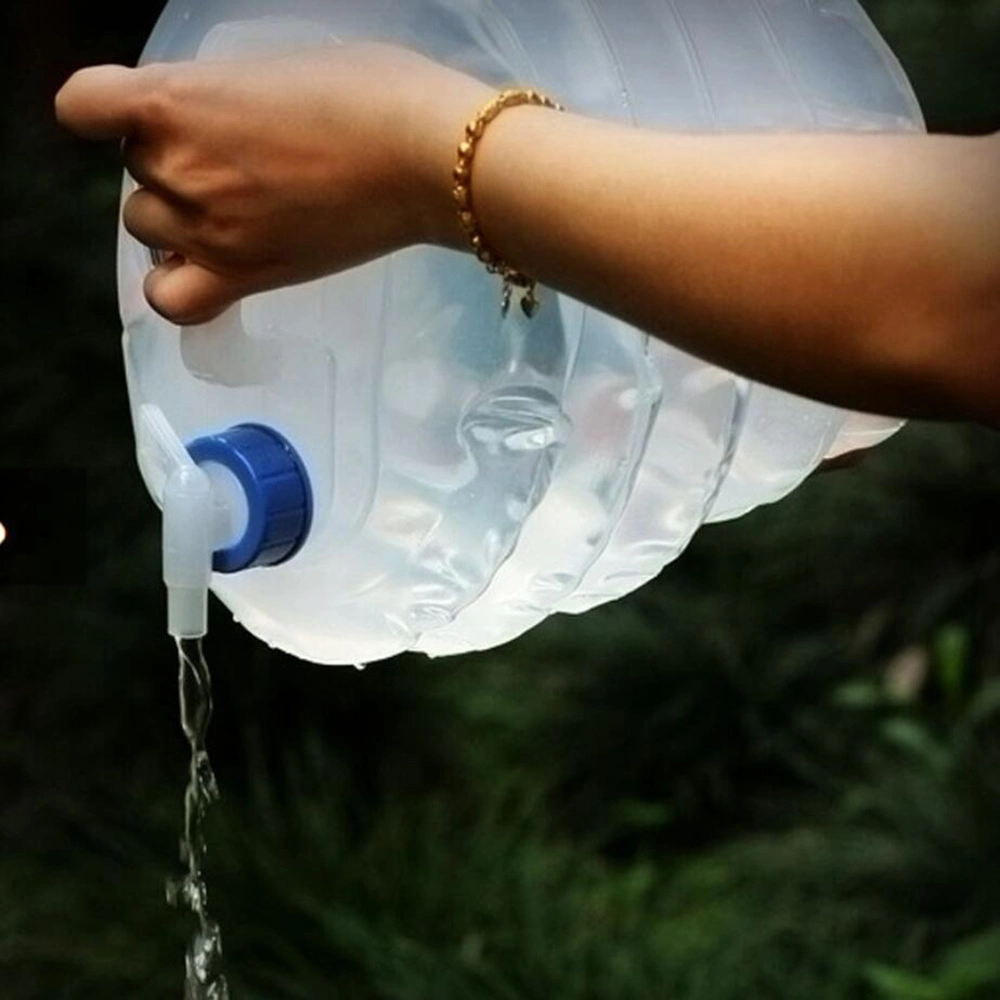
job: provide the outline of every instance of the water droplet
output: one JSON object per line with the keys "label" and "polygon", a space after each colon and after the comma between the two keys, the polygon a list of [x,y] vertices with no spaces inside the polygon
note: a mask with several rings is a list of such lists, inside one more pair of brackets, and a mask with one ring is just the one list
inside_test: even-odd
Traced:
{"label": "water droplet", "polygon": [[531,511],[531,506],[524,499],[516,497],[508,497],[505,501],[504,509],[508,518],[518,523],[523,522]]}
{"label": "water droplet", "polygon": [[636,409],[639,402],[640,395],[638,389],[634,387],[630,387],[620,393],[617,400],[620,409],[626,412],[632,412]]}

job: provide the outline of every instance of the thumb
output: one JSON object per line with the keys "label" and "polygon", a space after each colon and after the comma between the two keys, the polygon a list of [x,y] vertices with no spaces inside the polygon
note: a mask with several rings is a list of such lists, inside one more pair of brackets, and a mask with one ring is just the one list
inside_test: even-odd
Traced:
{"label": "thumb", "polygon": [[74,74],[59,91],[55,100],[55,112],[59,122],[82,137],[90,139],[110,139],[126,137],[136,131],[139,125],[144,98],[148,97],[153,81],[152,67],[135,69],[114,65],[107,65],[83,69]]}
{"label": "thumb", "polygon": [[187,262],[182,257],[174,257],[150,272],[145,281],[144,289],[147,300],[155,311],[168,320],[181,326],[201,325],[214,319],[240,298],[242,293],[233,281],[197,264]]}

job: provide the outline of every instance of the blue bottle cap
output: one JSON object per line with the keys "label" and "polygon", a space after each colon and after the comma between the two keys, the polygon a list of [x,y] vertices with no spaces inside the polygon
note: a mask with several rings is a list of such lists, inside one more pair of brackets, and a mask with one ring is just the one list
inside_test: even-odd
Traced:
{"label": "blue bottle cap", "polygon": [[254,566],[273,566],[289,560],[301,547],[308,535],[312,520],[312,493],[305,466],[293,446],[277,431],[263,425],[248,423],[238,425],[220,433],[199,438],[187,446],[190,455],[197,464],[217,463],[233,473],[245,493],[248,513],[246,528],[242,537],[232,546],[214,551],[213,570],[223,573],[234,573]]}

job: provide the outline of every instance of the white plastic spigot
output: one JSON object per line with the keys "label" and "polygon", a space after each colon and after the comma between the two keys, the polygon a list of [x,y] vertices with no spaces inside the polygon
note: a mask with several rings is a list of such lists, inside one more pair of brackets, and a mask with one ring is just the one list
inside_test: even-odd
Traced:
{"label": "white plastic spigot", "polygon": [[163,577],[168,593],[168,633],[175,638],[200,638],[207,633],[207,597],[212,565],[214,511],[212,486],[207,474],[194,463],[178,466],[168,477],[163,496]]}
{"label": "white plastic spigot", "polygon": [[176,638],[198,638],[207,634],[207,595],[212,569],[213,552],[233,519],[230,500],[225,494],[217,495],[209,475],[196,464],[160,408],[151,404],[143,404],[136,414],[137,453],[140,469],[147,485],[163,513],[162,534],[163,578],[168,590],[168,632]]}

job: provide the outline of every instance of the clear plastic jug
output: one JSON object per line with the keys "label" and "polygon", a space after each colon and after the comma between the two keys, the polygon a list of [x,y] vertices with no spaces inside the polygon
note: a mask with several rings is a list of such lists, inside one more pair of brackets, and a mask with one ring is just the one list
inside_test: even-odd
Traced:
{"label": "clear plastic jug", "polygon": [[[437,655],[487,648],[512,639],[556,611],[579,612],[629,593],[678,557],[702,523],[736,516],[788,494],[828,456],[874,444],[897,431],[900,422],[840,411],[746,380],[692,357],[568,296],[548,292],[535,319],[499,314],[497,282],[470,255],[418,246],[308,285],[252,297],[206,328],[180,331],[151,311],[141,294],[150,254],[122,230],[119,267],[126,370],[141,469],[150,492],[162,505],[169,464],[184,449],[210,475],[216,512],[213,590],[249,630],[269,644],[324,664],[366,662],[414,649]],[[243,0],[170,0],[144,55],[146,61],[237,58],[364,39],[405,45],[494,84],[537,86],[577,112],[646,128],[693,131],[922,130],[920,109],[896,59],[855,0]]]}

